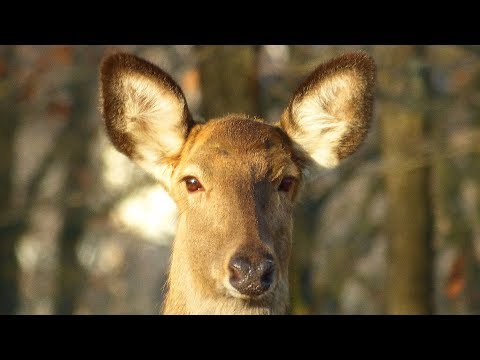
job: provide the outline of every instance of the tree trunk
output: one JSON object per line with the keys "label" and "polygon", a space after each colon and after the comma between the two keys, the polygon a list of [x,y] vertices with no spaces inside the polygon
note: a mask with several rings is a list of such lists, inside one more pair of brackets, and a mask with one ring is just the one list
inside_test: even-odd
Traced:
{"label": "tree trunk", "polygon": [[[475,314],[480,313],[480,262],[479,253],[475,248],[475,242],[479,240],[474,237],[480,235],[480,226],[478,222],[480,221],[480,132],[480,106],[478,103],[474,110],[475,114],[472,126],[472,131],[475,135],[471,144],[471,148],[472,152],[469,157],[469,166],[471,179],[476,189],[476,196],[474,201],[475,205],[473,212],[472,226],[477,226],[477,229],[472,229],[466,250],[467,257],[466,262],[467,271],[466,278],[466,292],[468,313]],[[480,73],[477,73],[474,85],[476,89],[480,88]]]}
{"label": "tree trunk", "polygon": [[20,235],[24,226],[23,219],[18,219],[12,208],[12,202],[11,195],[13,186],[14,152],[14,144],[15,136],[19,120],[18,117],[18,108],[15,103],[16,99],[16,91],[13,71],[12,68],[15,62],[14,53],[14,46],[5,46],[2,51],[3,55],[5,70],[4,74],[0,74],[0,82],[3,76],[7,91],[0,94],[0,199],[0,314],[13,314],[17,311],[19,300],[18,275],[19,270],[15,250],[17,239]]}
{"label": "tree trunk", "polygon": [[424,75],[421,67],[424,47],[419,46],[377,47],[378,59],[382,66],[379,70],[379,91],[385,98],[381,106],[380,113],[382,140],[382,151],[386,166],[385,177],[385,184],[388,202],[387,229],[389,240],[388,264],[386,290],[386,311],[390,314],[429,314],[433,312],[432,245],[432,218],[430,200],[430,168],[428,159],[420,152],[427,136],[425,103],[428,99]]}
{"label": "tree trunk", "polygon": [[259,116],[258,93],[258,78],[257,74],[258,66],[258,50],[256,46],[199,46],[196,48],[197,52],[201,83],[202,93],[202,112],[206,120],[215,117],[225,116],[228,113],[241,113]]}
{"label": "tree trunk", "polygon": [[73,69],[71,90],[74,103],[71,112],[72,129],[68,134],[71,138],[71,146],[66,157],[67,175],[64,186],[62,207],[64,216],[64,221],[58,237],[59,257],[57,280],[57,288],[55,310],[55,314],[72,314],[74,310],[86,276],[77,257],[77,247],[84,233],[89,216],[90,210],[86,201],[86,197],[89,185],[89,151],[94,128],[88,118],[92,105],[93,94],[96,90],[96,69],[95,64],[88,61],[90,53],[82,48],[74,48],[77,53]]}
{"label": "tree trunk", "polygon": [[293,244],[289,270],[289,278],[290,296],[291,300],[290,309],[290,314],[310,314],[314,312],[315,301],[312,280],[312,253],[314,246],[314,241],[316,220],[316,216],[319,209],[326,197],[325,196],[318,200],[307,200],[296,208],[294,216]]}

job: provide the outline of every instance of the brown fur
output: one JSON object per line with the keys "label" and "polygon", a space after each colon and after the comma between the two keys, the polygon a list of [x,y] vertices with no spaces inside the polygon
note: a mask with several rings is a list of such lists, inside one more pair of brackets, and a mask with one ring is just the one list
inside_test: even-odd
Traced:
{"label": "brown fur", "polygon": [[[119,150],[156,176],[166,187],[179,209],[178,229],[173,247],[166,299],[163,310],[164,314],[285,314],[288,304],[288,266],[292,243],[292,211],[304,178],[304,170],[311,163],[309,148],[303,148],[302,119],[293,115],[302,114],[302,98],[319,95],[327,99],[322,110],[336,117],[334,121],[348,122],[347,131],[335,145],[335,151],[340,159],[353,152],[364,138],[371,112],[373,62],[364,55],[354,54],[339,58],[319,67],[296,92],[279,125],[275,126],[242,114],[235,114],[209,121],[204,124],[194,124],[181,91],[171,78],[155,66],[131,55],[117,54],[106,58],[102,63],[101,74],[102,104],[107,131],[113,143]],[[229,285],[229,260],[239,252],[253,258],[267,253],[272,257],[276,267],[273,285],[264,295],[256,298],[239,296]],[[195,176],[201,182],[203,189],[192,194],[187,191],[184,178]],[[296,182],[289,192],[278,191],[279,183],[287,176],[296,178]],[[337,101],[318,90],[329,80]],[[163,132],[162,122],[167,122],[166,133],[181,142],[170,141]],[[312,136],[322,136],[321,132]]]}

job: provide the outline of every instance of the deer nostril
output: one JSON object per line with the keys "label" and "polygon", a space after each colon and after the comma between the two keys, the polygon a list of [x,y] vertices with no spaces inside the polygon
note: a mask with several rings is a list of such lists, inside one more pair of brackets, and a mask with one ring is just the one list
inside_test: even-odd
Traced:
{"label": "deer nostril", "polygon": [[229,268],[231,273],[231,279],[235,281],[239,281],[246,277],[251,271],[252,267],[249,261],[246,259],[242,257],[236,257],[232,258],[229,264]]}
{"label": "deer nostril", "polygon": [[274,270],[275,270],[274,264],[272,260],[267,259],[262,262],[259,267],[259,273],[262,274],[260,278],[261,284],[265,289],[265,290],[269,288],[273,281]]}

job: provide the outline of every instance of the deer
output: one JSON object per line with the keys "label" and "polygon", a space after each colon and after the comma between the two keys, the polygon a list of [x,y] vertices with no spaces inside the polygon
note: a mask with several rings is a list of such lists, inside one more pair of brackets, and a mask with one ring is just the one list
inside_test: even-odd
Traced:
{"label": "deer", "polygon": [[288,268],[292,245],[293,210],[306,183],[328,169],[336,168],[341,161],[356,151],[366,138],[372,118],[376,75],[376,66],[372,57],[362,50],[338,56],[319,65],[296,89],[277,122],[267,122],[253,115],[234,113],[200,122],[194,121],[183,92],[173,78],[159,67],[135,55],[121,52],[103,56],[100,66],[100,106],[107,135],[115,148],[156,179],[170,195],[178,207],[177,231],[172,245],[165,298],[160,312],[167,315],[220,314],[271,315],[286,314],[289,306]]}

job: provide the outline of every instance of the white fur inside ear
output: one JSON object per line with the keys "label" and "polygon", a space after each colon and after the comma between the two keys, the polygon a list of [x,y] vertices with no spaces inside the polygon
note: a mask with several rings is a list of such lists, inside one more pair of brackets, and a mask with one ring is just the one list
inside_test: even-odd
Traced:
{"label": "white fur inside ear", "polygon": [[300,101],[293,103],[292,112],[293,119],[297,126],[293,129],[289,131],[289,136],[295,141],[321,166],[327,168],[332,168],[337,166],[339,162],[337,151],[339,145],[342,139],[349,129],[350,119],[346,119],[338,118],[334,115],[341,106],[346,104],[350,99],[352,95],[352,85],[353,79],[345,73],[325,82],[305,95]]}
{"label": "white fur inside ear", "polygon": [[141,74],[128,74],[121,80],[122,91],[124,95],[125,117],[125,132],[129,134],[135,145],[134,159],[140,166],[160,180],[164,181],[171,173],[168,165],[162,163],[163,158],[177,154],[181,149],[185,140],[185,130],[181,123],[185,104],[172,92],[159,86],[156,82]]}
{"label": "white fur inside ear", "polygon": [[182,118],[184,103],[169,91],[158,86],[155,82],[148,78],[141,75],[129,76],[123,79],[124,88],[127,95],[125,103],[126,116],[127,122],[126,131],[134,136],[148,136],[145,140],[154,139],[163,150],[167,151],[167,155],[174,153],[180,149],[184,141],[184,134],[179,129],[179,122]]}

